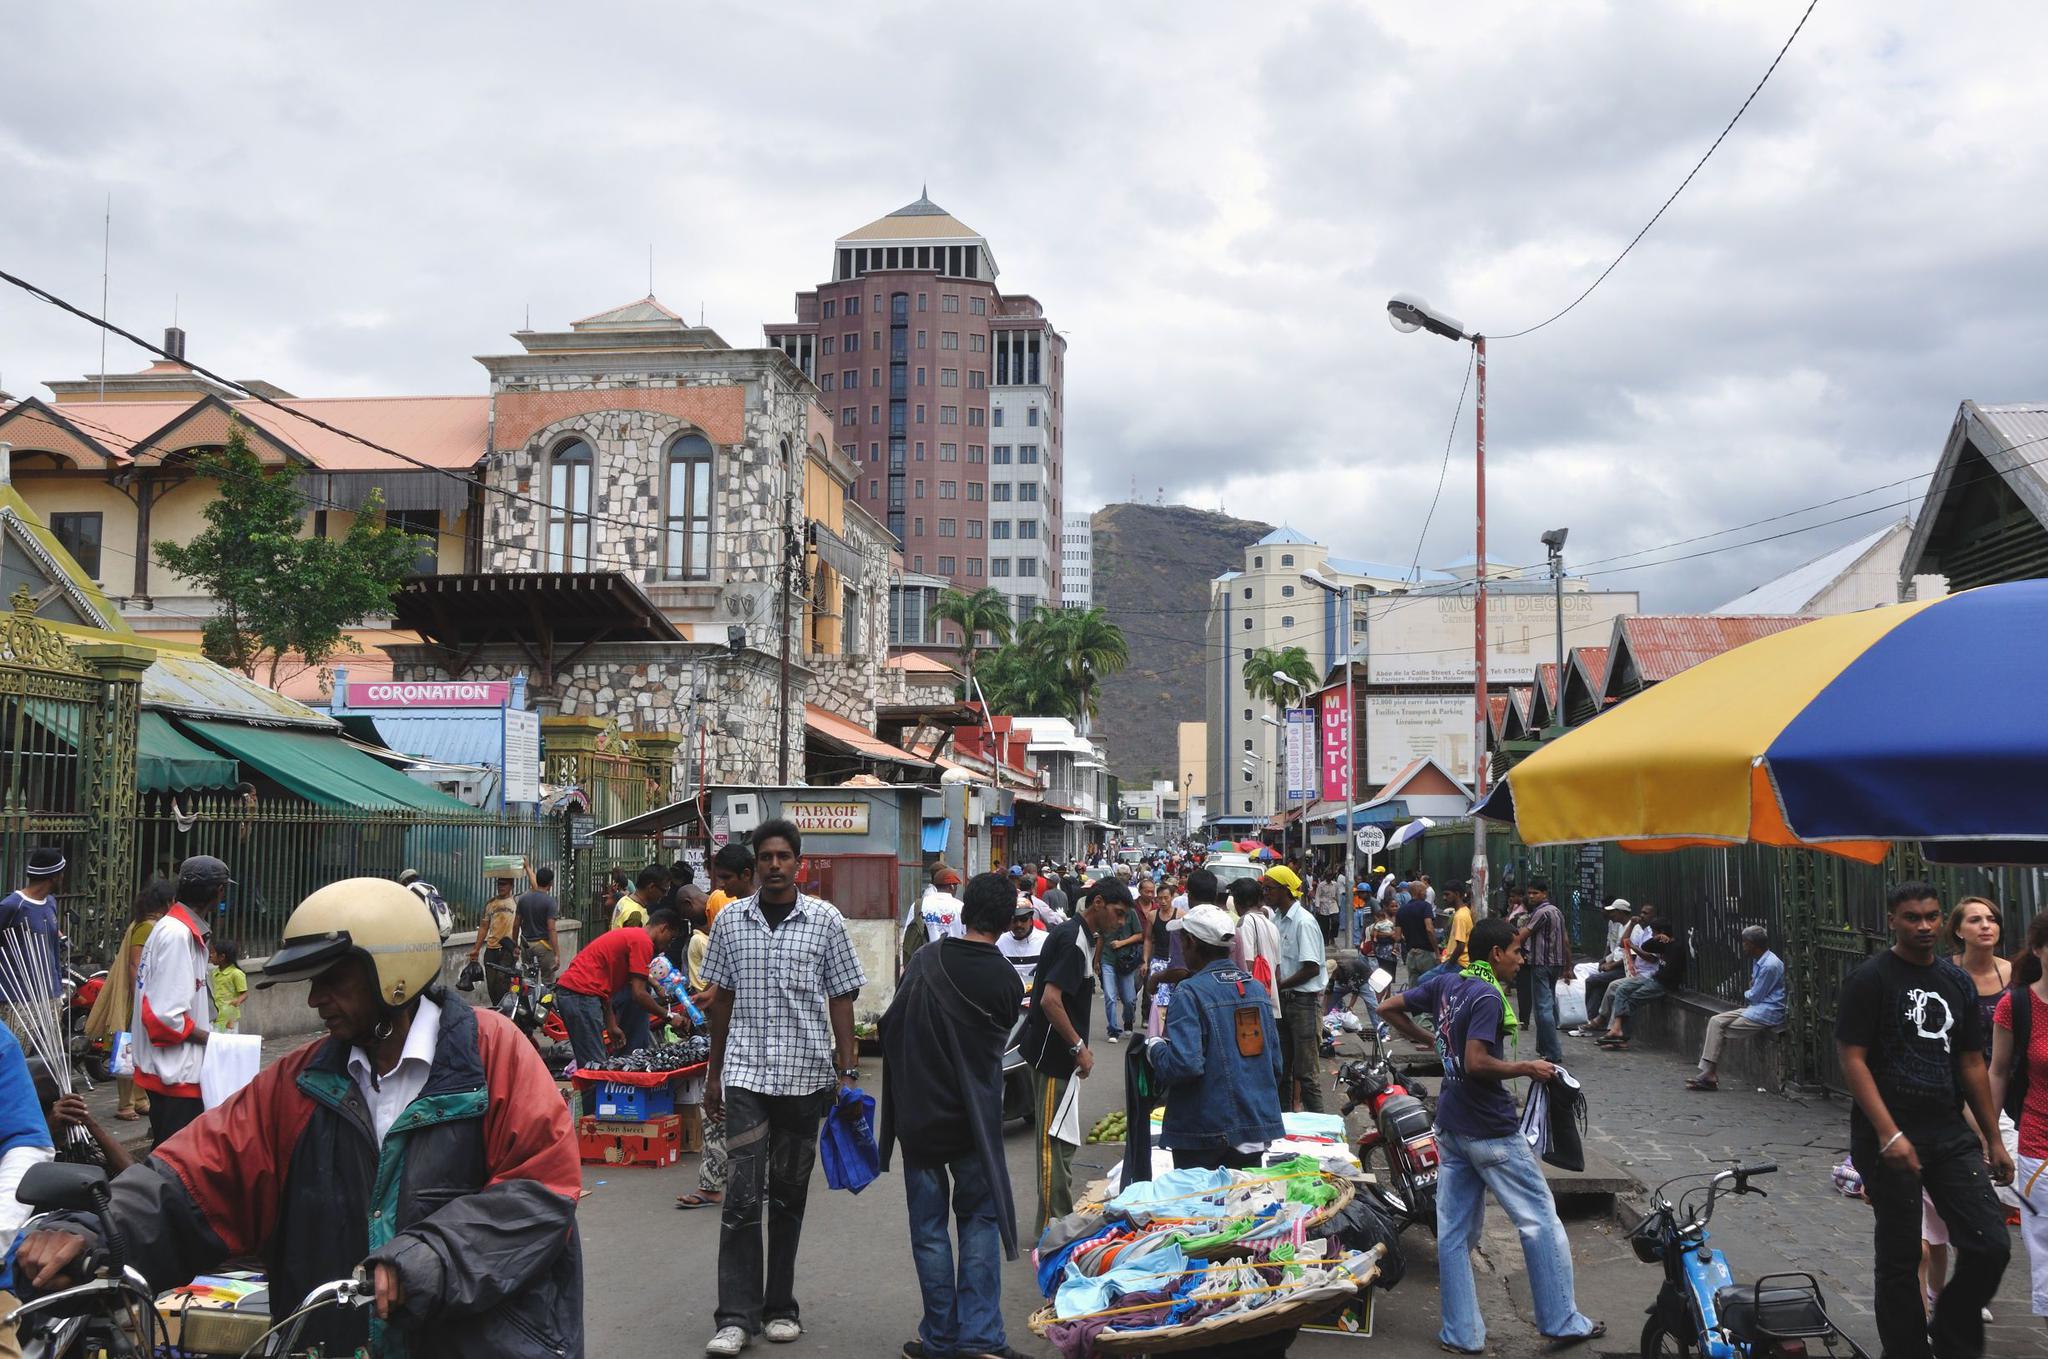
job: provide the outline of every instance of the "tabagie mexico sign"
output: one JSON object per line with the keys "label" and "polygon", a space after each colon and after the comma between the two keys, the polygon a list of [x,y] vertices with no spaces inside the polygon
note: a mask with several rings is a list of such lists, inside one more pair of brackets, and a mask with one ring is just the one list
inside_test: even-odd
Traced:
{"label": "tabagie mexico sign", "polygon": [[869,804],[864,801],[847,802],[786,802],[781,810],[803,833],[867,835],[869,828]]}
{"label": "tabagie mexico sign", "polygon": [[345,706],[352,708],[397,708],[504,707],[510,700],[511,683],[502,681],[371,681],[345,683],[343,698]]}

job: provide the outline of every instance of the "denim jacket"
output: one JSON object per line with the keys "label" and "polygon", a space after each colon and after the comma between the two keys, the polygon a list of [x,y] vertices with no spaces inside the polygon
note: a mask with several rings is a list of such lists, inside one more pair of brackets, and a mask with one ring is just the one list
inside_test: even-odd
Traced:
{"label": "denim jacket", "polygon": [[[1195,1150],[1271,1141],[1284,1135],[1277,1095],[1283,1060],[1271,999],[1258,981],[1223,958],[1175,986],[1167,1012],[1164,1037],[1148,1042],[1148,1055],[1166,1100],[1159,1144],[1169,1149]],[[1255,1056],[1241,1055],[1238,1036],[1238,1011],[1247,1009],[1256,1016],[1261,1051]]]}

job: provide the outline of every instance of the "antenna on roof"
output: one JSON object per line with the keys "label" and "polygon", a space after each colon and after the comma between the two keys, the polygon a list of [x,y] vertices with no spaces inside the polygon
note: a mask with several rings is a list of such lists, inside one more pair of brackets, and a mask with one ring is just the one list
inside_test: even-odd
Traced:
{"label": "antenna on roof", "polygon": [[99,376],[100,402],[104,405],[106,398],[106,346],[109,286],[111,222],[111,192],[107,193],[103,228],[103,276]]}
{"label": "antenna on roof", "polygon": [[655,296],[654,280],[654,245],[650,243],[648,249],[648,290],[647,295],[650,300]]}

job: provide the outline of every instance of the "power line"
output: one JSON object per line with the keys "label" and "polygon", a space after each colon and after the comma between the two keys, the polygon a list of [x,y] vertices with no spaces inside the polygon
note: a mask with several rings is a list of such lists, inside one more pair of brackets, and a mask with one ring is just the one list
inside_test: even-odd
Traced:
{"label": "power line", "polygon": [[1435,492],[1417,539],[1411,565],[1411,575],[1419,574],[1419,562],[1427,532],[1440,499],[1445,480],[1465,396],[1476,361],[1476,348],[1468,351],[1468,361],[1447,439]]}
{"label": "power line", "polygon": [[1605,281],[1664,214],[1696,176],[1729,134],[1771,77],[1807,22],[1819,0],[1811,0],[1799,21],[1761,78],[1723,129],[1677,187],[1616,257],[1587,288],[1561,310],[1546,319],[1519,331],[1487,338],[1497,340],[1520,338],[1546,327],[1571,312]]}
{"label": "power line", "polygon": [[[131,332],[93,315],[52,292],[0,269],[0,279],[37,299],[123,338],[138,347],[240,393],[252,400],[361,446],[393,458],[419,470],[439,475],[471,488],[535,506],[545,514],[559,510],[544,499],[490,483],[461,472],[432,464],[306,413],[203,366],[186,357],[175,355]],[[600,522],[644,531],[646,524],[594,512],[575,516],[596,523]]]}

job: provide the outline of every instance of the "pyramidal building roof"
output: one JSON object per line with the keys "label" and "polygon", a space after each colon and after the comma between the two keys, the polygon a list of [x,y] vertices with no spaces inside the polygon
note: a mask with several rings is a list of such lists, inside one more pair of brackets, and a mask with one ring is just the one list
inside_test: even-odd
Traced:
{"label": "pyramidal building roof", "polygon": [[687,327],[685,320],[650,294],[644,298],[571,322],[571,329],[581,331],[671,325],[678,327]]}
{"label": "pyramidal building roof", "polygon": [[927,241],[938,240],[983,241],[981,234],[958,220],[930,199],[927,192],[922,190],[918,199],[841,237],[840,241]]}

